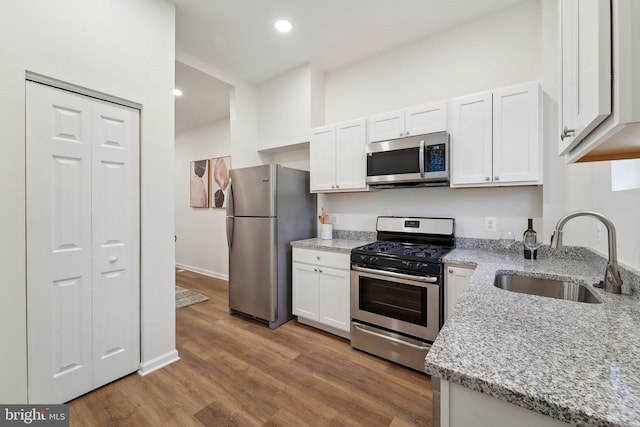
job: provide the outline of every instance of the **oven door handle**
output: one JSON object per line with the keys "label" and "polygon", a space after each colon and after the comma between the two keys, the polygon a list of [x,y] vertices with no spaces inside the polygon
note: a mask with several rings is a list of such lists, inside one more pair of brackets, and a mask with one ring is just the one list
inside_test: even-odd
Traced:
{"label": "oven door handle", "polygon": [[355,322],[352,322],[353,327],[366,334],[372,335],[387,340],[419,350],[423,351],[424,350],[429,350],[432,346],[419,346],[400,339],[368,330],[364,327],[365,326]]}
{"label": "oven door handle", "polygon": [[427,283],[438,283],[438,277],[416,276],[394,272],[384,271],[386,270],[379,270],[367,268],[356,266],[352,266],[352,270],[356,271],[373,274],[408,280],[417,281]]}

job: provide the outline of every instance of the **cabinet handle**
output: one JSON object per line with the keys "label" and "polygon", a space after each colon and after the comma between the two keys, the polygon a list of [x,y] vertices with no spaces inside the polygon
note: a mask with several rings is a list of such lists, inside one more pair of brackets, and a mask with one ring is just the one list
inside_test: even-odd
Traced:
{"label": "cabinet handle", "polygon": [[331,188],[334,189],[335,189],[335,185],[332,185]]}
{"label": "cabinet handle", "polygon": [[564,139],[569,137],[573,137],[575,133],[575,129],[568,129],[567,126],[564,126],[563,130],[560,136],[561,136],[561,140],[565,140]]}
{"label": "cabinet handle", "polygon": [[448,268],[448,272],[452,274],[454,273],[454,270],[450,268],[449,270]]}
{"label": "cabinet handle", "polygon": [[339,185],[336,185],[335,188],[338,189],[340,188]]}
{"label": "cabinet handle", "polygon": [[499,176],[494,176],[494,181],[499,181]]}
{"label": "cabinet handle", "polygon": [[320,268],[319,271],[318,269],[319,273],[323,273],[323,272]]}
{"label": "cabinet handle", "polygon": [[319,260],[320,260],[320,256],[316,256],[316,259]]}
{"label": "cabinet handle", "polygon": [[485,181],[490,181],[490,177],[485,177]]}
{"label": "cabinet handle", "polygon": [[407,135],[405,136],[408,136],[410,135],[410,132],[408,131],[407,130],[405,134]]}
{"label": "cabinet handle", "polygon": [[316,268],[314,268],[314,272],[318,272],[318,269]]}

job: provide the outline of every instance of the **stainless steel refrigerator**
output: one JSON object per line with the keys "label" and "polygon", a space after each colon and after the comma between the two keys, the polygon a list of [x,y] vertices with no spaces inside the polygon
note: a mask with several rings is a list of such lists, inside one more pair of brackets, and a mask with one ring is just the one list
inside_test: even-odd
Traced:
{"label": "stainless steel refrigerator", "polygon": [[231,185],[228,195],[227,219],[227,237],[229,249],[229,306],[231,314],[241,314],[265,322],[273,329],[292,319],[291,292],[291,241],[313,237],[316,232],[316,195],[310,194],[309,173],[274,164],[230,170]]}

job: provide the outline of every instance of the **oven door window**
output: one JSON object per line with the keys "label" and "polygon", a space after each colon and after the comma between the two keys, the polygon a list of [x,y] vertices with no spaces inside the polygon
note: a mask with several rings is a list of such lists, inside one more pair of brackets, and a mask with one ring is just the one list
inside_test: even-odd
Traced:
{"label": "oven door window", "polygon": [[420,173],[419,156],[419,147],[411,148],[372,153],[367,156],[367,176],[378,176],[395,175],[416,173]]}
{"label": "oven door window", "polygon": [[360,276],[359,283],[359,309],[368,312],[422,326],[427,326],[427,289],[423,287],[388,281],[364,276]]}

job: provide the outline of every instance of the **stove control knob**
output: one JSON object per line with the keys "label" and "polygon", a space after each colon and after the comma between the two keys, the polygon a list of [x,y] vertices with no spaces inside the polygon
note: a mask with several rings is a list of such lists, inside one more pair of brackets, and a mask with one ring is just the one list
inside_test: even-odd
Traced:
{"label": "stove control knob", "polygon": [[416,267],[416,270],[421,271],[425,268],[424,264],[422,263],[418,263]]}
{"label": "stove control knob", "polygon": [[406,264],[406,267],[409,269],[413,269],[414,265],[414,263],[410,261],[409,260]]}
{"label": "stove control knob", "polygon": [[370,258],[372,259],[370,260],[371,264],[377,264],[378,260],[378,257],[374,257],[376,256]]}

